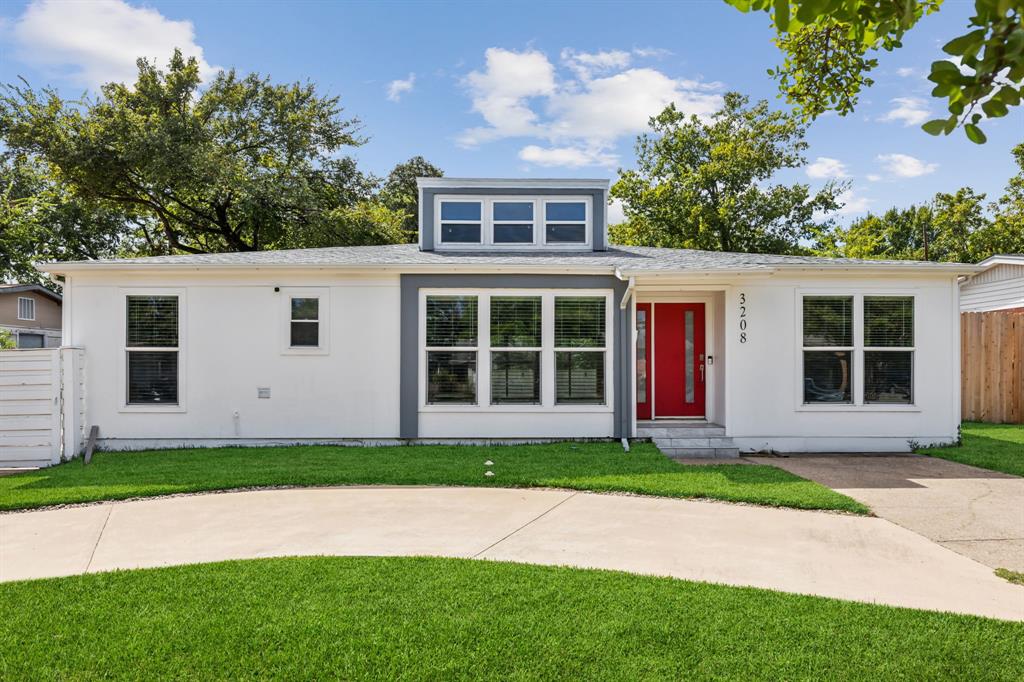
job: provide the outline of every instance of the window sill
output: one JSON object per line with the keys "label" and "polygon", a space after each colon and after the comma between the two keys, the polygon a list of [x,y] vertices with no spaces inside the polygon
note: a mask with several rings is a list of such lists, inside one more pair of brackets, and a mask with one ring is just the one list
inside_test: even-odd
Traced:
{"label": "window sill", "polygon": [[290,356],[320,356],[329,355],[329,347],[288,347],[281,350],[281,355]]}
{"label": "window sill", "polygon": [[607,405],[556,405],[552,406],[536,405],[491,405],[487,406],[471,405],[421,405],[419,409],[420,413],[481,413],[485,414],[506,413],[529,413],[533,414],[550,412],[567,413],[613,413],[613,408]]}
{"label": "window sill", "polygon": [[170,405],[150,404],[145,405],[137,404],[123,404],[119,407],[118,412],[123,413],[183,413],[187,412],[185,405],[181,404]]}
{"label": "window sill", "polygon": [[795,409],[799,412],[852,412],[856,413],[871,412],[875,413],[880,412],[892,412],[896,413],[905,412],[922,412],[921,408],[913,404],[863,404],[859,405],[851,404],[823,404],[819,405],[809,404],[800,404]]}

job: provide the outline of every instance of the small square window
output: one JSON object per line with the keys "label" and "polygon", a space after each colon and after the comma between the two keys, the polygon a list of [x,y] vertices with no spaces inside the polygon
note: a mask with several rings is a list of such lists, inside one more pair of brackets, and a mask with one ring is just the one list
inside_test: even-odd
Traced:
{"label": "small square window", "polygon": [[19,297],[17,301],[17,319],[22,320],[35,320],[35,300],[28,297]]}
{"label": "small square window", "polygon": [[440,206],[440,216],[441,220],[440,233],[440,239],[442,243],[453,244],[479,244],[482,240],[482,203],[478,201],[441,201]]}

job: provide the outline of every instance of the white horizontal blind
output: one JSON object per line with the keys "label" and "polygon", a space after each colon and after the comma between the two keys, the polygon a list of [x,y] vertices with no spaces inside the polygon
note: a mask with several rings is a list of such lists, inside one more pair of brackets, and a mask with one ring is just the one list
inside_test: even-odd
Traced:
{"label": "white horizontal blind", "polygon": [[914,347],[914,306],[913,297],[907,296],[898,297],[864,296],[864,343],[866,347]]}
{"label": "white horizontal blind", "polygon": [[495,296],[490,298],[491,378],[491,403],[496,404],[540,404],[540,396],[542,329],[542,297],[513,297]]}
{"label": "white horizontal blind", "polygon": [[477,386],[478,300],[476,296],[427,296],[426,303],[427,389],[427,402],[431,404],[475,404],[477,400]]}
{"label": "white horizontal blind", "polygon": [[849,348],[853,346],[853,296],[804,296],[803,301],[803,347],[820,347]]}
{"label": "white horizontal blind", "polygon": [[555,390],[556,404],[602,404],[605,400],[605,359],[606,299],[602,297],[556,297],[554,326],[555,336]]}
{"label": "white horizontal blind", "polygon": [[605,344],[605,297],[555,297],[555,347],[603,348]]}
{"label": "white horizontal blind", "polygon": [[472,347],[477,345],[477,325],[478,305],[476,296],[431,296],[427,298],[426,341],[427,346],[445,347],[460,346]]}
{"label": "white horizontal blind", "polygon": [[130,347],[176,347],[178,343],[178,298],[174,296],[129,296],[127,300],[127,336],[126,345]]}

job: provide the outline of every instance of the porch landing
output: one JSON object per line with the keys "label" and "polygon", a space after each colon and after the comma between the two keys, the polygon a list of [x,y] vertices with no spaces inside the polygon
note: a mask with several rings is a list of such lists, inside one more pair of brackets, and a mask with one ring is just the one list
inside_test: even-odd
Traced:
{"label": "porch landing", "polygon": [[731,438],[725,435],[725,428],[720,425],[698,420],[655,420],[637,422],[637,438],[650,438],[663,453],[673,459],[706,458],[735,459],[739,457],[739,451]]}

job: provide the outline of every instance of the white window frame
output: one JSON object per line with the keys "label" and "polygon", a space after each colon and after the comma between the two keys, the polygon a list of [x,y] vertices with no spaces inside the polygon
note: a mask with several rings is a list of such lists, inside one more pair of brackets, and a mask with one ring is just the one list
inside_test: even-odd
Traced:
{"label": "white window frame", "polygon": [[[539,250],[584,251],[592,250],[593,240],[593,197],[589,195],[492,195],[440,194],[434,196],[434,249],[441,251],[447,250],[460,251],[493,250]],[[441,220],[441,202],[481,203],[481,240],[475,243],[442,241]],[[585,241],[580,243],[547,243],[546,236],[545,212],[547,203],[583,203],[585,208]],[[494,221],[493,216],[493,204],[506,203],[534,203],[533,238],[532,243],[494,243],[494,224],[523,224],[524,221]],[[476,224],[476,221],[449,220],[442,222],[457,224]],[[582,224],[577,221],[562,221],[566,224]]]}
{"label": "white window frame", "polygon": [[[562,250],[579,249],[590,249],[592,242],[592,229],[593,221],[591,201],[581,197],[552,197],[543,199],[541,207],[542,211],[539,221],[542,233],[541,239],[543,244],[549,248]],[[565,242],[553,242],[549,244],[547,240],[547,226],[546,209],[549,204],[568,203],[578,203],[583,200],[585,211],[585,221],[552,221],[553,224],[584,225],[585,241],[581,243]]]}
{"label": "white window frame", "polygon": [[[421,360],[420,364],[421,406],[427,406],[445,411],[462,408],[474,408],[480,405],[482,392],[481,348],[484,348],[481,341],[481,321],[483,317],[483,302],[477,293],[469,292],[441,290],[430,293],[429,296],[462,297],[473,297],[477,299],[477,329],[476,346],[426,346],[426,307],[427,295],[421,295],[420,335]],[[430,352],[446,352],[453,353],[457,352],[474,353],[476,362],[476,390],[473,403],[427,403],[427,396],[428,356]],[[489,300],[488,300],[487,315],[489,320]],[[489,367],[486,375],[489,382]]]}
{"label": "white window frame", "polygon": [[[465,288],[425,288],[419,290],[418,332],[419,366],[422,371],[418,372],[419,412],[432,413],[482,412],[487,413],[537,413],[554,411],[564,413],[610,413],[614,411],[614,392],[617,378],[614,374],[614,357],[616,350],[614,339],[614,292],[609,289],[576,289],[506,288],[470,289]],[[540,297],[542,314],[541,379],[541,404],[491,404],[490,397],[491,362],[490,353],[490,300],[493,296]],[[555,404],[554,301],[555,296],[566,297],[605,297],[605,394],[603,404]],[[427,404],[427,350],[471,351],[475,349],[477,353],[477,392],[475,404]],[[428,296],[476,296],[478,300],[478,333],[476,347],[427,348],[426,343],[426,300]],[[509,349],[495,348],[500,351]]]}
{"label": "white window frame", "polygon": [[[515,298],[531,298],[540,299],[541,307],[541,346],[488,346],[488,379],[487,392],[489,405],[496,406],[530,407],[543,404],[544,328],[544,297],[539,294],[515,296]],[[490,380],[490,374],[493,368],[493,352],[526,352],[539,353],[540,357],[539,370],[541,374],[540,390],[537,403],[495,403]],[[490,343],[490,307],[491,299],[495,297],[502,298],[512,298],[511,294],[507,296],[500,295],[488,294],[488,339]]]}
{"label": "white window frame", "polygon": [[[846,288],[833,288],[797,289],[795,322],[796,328],[795,345],[796,351],[795,410],[803,412],[919,412],[917,388],[919,384],[917,356],[917,340],[920,327],[919,312],[920,292],[916,289],[882,289],[860,288],[853,290]],[[853,298],[853,347],[803,347],[803,298],[819,296],[844,296]],[[804,403],[804,365],[803,358],[805,350],[852,350],[851,393],[853,402],[837,403]],[[913,299],[914,319],[914,346],[878,348],[864,346],[864,297],[909,297]],[[875,350],[911,352],[911,388],[912,402],[908,404],[890,403],[865,403],[864,397],[865,371],[865,352]]]}
{"label": "white window frame", "polygon": [[[488,216],[491,222],[487,228],[492,245],[497,248],[514,249],[522,249],[537,246],[539,242],[538,231],[538,201],[533,197],[495,197],[488,202]],[[498,220],[494,218],[494,205],[502,203],[527,203],[532,205],[533,211],[533,218],[530,222],[532,229],[532,240],[528,242],[505,243],[495,241],[495,227],[502,225],[523,225],[528,221],[516,220]]]}
{"label": "white window frame", "polygon": [[[281,306],[280,311],[280,351],[282,355],[297,356],[321,356],[330,354],[330,287],[280,287]],[[313,298],[318,300],[318,346],[291,346],[291,302],[293,298]]]}
{"label": "white window frame", "polygon": [[[126,413],[187,413],[187,303],[186,288],[128,288],[117,291],[121,301],[120,330],[121,360],[118,364],[118,381],[120,397],[118,411]],[[178,352],[178,402],[174,404],[128,404],[128,351]],[[178,300],[178,347],[133,347],[127,345],[128,298],[136,296],[176,296]]]}
{"label": "white window frame", "polygon": [[[488,207],[483,199],[472,196],[457,196],[451,197],[435,197],[435,247],[442,246],[454,250],[480,247],[486,243],[487,223],[487,215]],[[476,242],[442,242],[442,223],[464,225],[480,225],[480,239]],[[442,220],[441,211],[442,203],[468,203],[479,204],[481,217],[479,221],[473,220]]]}
{"label": "white window frame", "polygon": [[[36,321],[36,300],[30,297],[18,297],[17,302],[17,320]],[[27,311],[27,315],[23,315],[23,305]]]}

